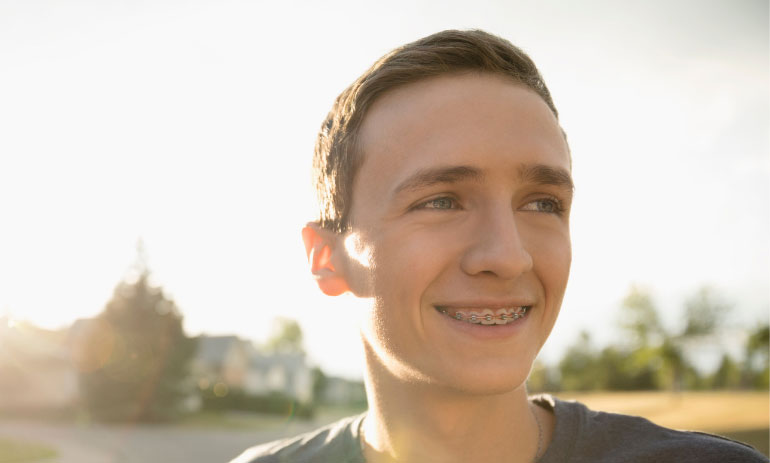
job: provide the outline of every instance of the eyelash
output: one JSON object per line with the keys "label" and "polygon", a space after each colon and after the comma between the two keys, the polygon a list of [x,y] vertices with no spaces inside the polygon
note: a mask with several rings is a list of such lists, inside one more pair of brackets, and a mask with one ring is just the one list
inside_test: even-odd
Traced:
{"label": "eyelash", "polygon": [[[418,204],[411,209],[416,210],[423,210],[427,209],[442,210],[454,210],[459,208],[456,199],[448,196],[442,196],[427,200]],[[540,203],[547,202],[552,208],[552,210],[548,211],[525,209],[527,211],[553,214],[561,216],[565,210],[562,201],[554,197],[547,197],[545,198],[539,198],[528,202],[526,206],[535,203]],[[434,204],[439,201],[446,201],[451,202],[451,207],[429,207],[429,205]]]}
{"label": "eyelash", "polygon": [[[439,196],[420,203],[413,207],[412,209],[418,210],[423,209],[448,210],[453,210],[458,208],[458,203],[456,199],[449,196]],[[436,207],[427,207],[432,203],[438,202],[436,201],[447,201],[451,202],[453,207],[442,208]]]}
{"label": "eyelash", "polygon": [[527,203],[527,205],[531,204],[536,203],[546,202],[554,208],[550,211],[531,211],[534,212],[539,212],[553,214],[561,216],[565,211],[562,201],[554,197],[547,197],[543,198],[539,198],[531,201]]}

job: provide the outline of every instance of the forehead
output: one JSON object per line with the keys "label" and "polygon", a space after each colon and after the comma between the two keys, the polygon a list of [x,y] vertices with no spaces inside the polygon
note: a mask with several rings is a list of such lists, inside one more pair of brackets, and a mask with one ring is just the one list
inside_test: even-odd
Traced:
{"label": "forehead", "polygon": [[505,170],[515,171],[525,164],[542,164],[569,170],[570,166],[568,150],[557,120],[546,104],[534,91],[505,77],[491,74],[468,73],[430,78],[392,90],[378,99],[369,110],[358,133],[363,161],[354,183],[354,205],[368,198],[383,198],[404,178],[416,171],[441,165],[471,165],[481,170],[493,173]]}

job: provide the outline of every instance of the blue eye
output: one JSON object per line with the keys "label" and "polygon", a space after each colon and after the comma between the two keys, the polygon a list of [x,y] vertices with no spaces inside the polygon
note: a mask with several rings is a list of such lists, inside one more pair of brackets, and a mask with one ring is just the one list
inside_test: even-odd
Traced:
{"label": "blue eye", "polygon": [[551,198],[542,198],[530,202],[526,204],[523,208],[523,210],[537,212],[555,214],[561,214],[564,210],[561,202],[555,199]]}
{"label": "blue eye", "polygon": [[550,213],[558,211],[558,206],[555,201],[549,200],[537,200],[538,209],[542,212],[548,212]]}
{"label": "blue eye", "polygon": [[447,197],[440,197],[429,200],[423,203],[418,206],[419,209],[428,209],[447,210],[456,209],[456,202],[453,198]]}

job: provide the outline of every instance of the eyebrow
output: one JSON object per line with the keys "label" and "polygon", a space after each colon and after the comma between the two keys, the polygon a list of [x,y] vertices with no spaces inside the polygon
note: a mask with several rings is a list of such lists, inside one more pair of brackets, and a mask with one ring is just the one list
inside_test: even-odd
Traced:
{"label": "eyebrow", "polygon": [[[448,166],[422,169],[410,176],[398,185],[394,191],[396,195],[404,191],[415,191],[438,184],[449,184],[467,180],[481,181],[484,177],[482,171],[474,167],[466,166]],[[521,181],[545,185],[552,185],[574,192],[574,185],[571,175],[566,169],[540,164],[529,164],[519,167],[519,176]]]}
{"label": "eyebrow", "polygon": [[398,194],[405,190],[413,191],[439,184],[447,184],[456,183],[465,180],[473,180],[478,181],[483,179],[484,175],[479,169],[468,166],[451,166],[447,167],[441,167],[422,169],[410,176],[398,185],[394,190],[394,194]]}
{"label": "eyebrow", "polygon": [[563,188],[573,192],[575,188],[571,175],[566,169],[540,164],[532,164],[530,165],[525,165],[519,168],[519,175],[522,181],[545,185],[551,185]]}

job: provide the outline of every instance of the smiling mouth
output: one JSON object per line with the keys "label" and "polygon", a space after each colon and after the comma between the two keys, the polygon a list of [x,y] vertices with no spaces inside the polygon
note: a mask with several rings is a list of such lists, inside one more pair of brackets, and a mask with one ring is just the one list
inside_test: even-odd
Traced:
{"label": "smiling mouth", "polygon": [[520,306],[493,310],[488,308],[458,309],[441,306],[435,306],[436,310],[444,315],[459,321],[475,324],[485,325],[489,326],[494,325],[504,325],[515,321],[526,316],[532,306]]}

